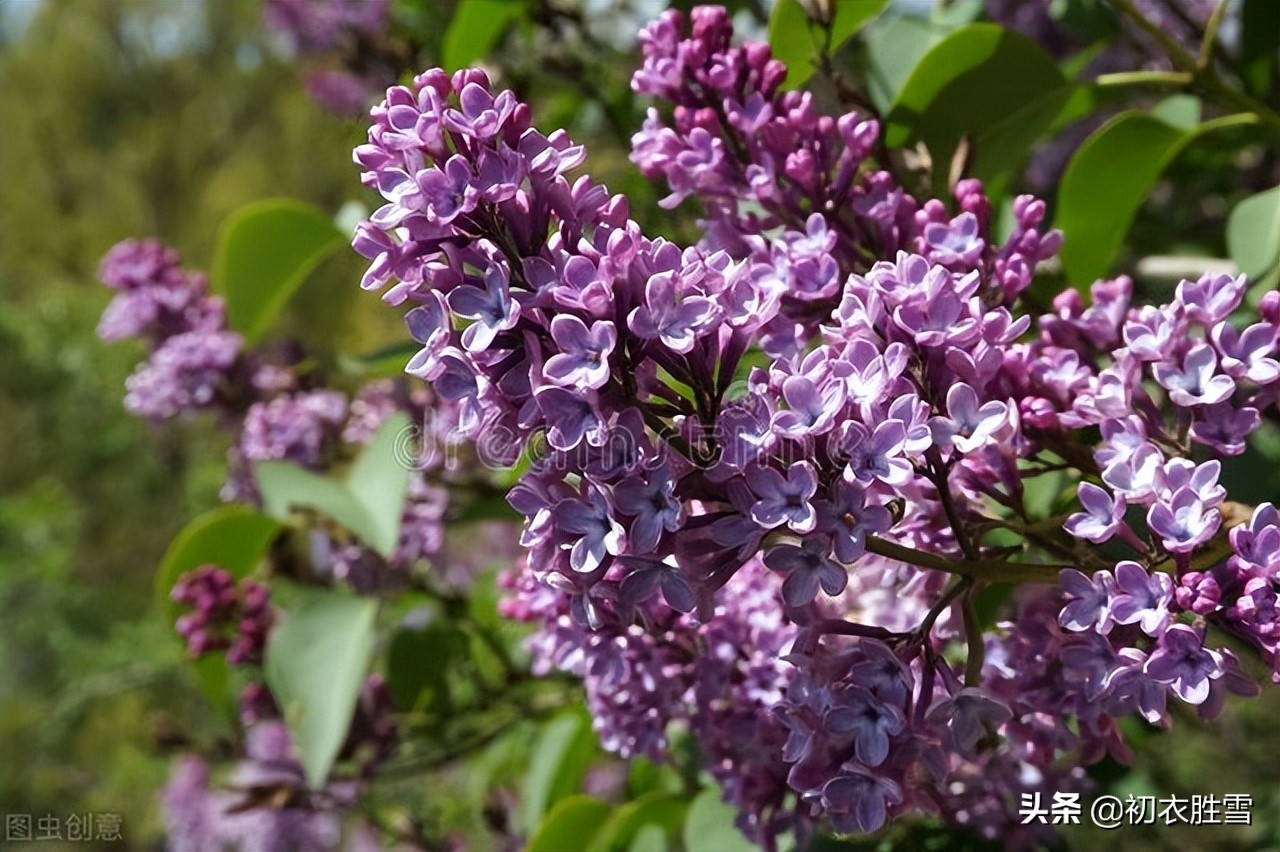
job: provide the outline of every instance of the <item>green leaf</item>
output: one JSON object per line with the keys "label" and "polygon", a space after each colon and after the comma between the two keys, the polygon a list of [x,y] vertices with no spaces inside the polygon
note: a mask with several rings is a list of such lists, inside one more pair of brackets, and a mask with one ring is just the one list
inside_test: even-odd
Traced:
{"label": "green leaf", "polygon": [[347,734],[373,649],[376,601],[333,591],[303,590],[268,635],[264,665],[267,681],[281,707],[290,730],[309,784],[315,789],[323,786]]}
{"label": "green leaf", "polygon": [[660,826],[650,824],[641,827],[628,848],[628,852],[667,852],[671,848],[667,836]]}
{"label": "green leaf", "polygon": [[451,664],[468,650],[467,637],[454,626],[443,623],[433,623],[420,630],[405,629],[396,633],[392,639],[387,654],[387,682],[393,705],[401,712],[427,711],[444,712],[449,708],[451,699],[448,675]]}
{"label": "green leaf", "polygon": [[407,416],[398,412],[383,422],[370,443],[356,460],[345,483],[311,472],[294,463],[278,461],[259,462],[253,468],[263,499],[264,512],[283,521],[293,508],[308,508],[322,513],[339,523],[384,557],[389,557],[398,543],[400,522],[408,487],[411,459],[406,458],[402,442],[410,425]]}
{"label": "green leaf", "polygon": [[1057,227],[1063,231],[1065,240],[1061,255],[1069,282],[1082,289],[1107,273],[1140,207],[1165,169],[1184,147],[1198,137],[1219,128],[1243,123],[1239,117],[1230,116],[1201,123],[1189,130],[1181,130],[1147,114],[1131,111],[1118,115],[1093,133],[1073,156],[1063,176],[1057,200]]}
{"label": "green leaf", "polygon": [[996,197],[1002,194],[1004,182],[1008,176],[1021,168],[1033,144],[1048,131],[1060,127],[1092,111],[1096,103],[1095,94],[1091,87],[1068,84],[1052,90],[1022,107],[1011,115],[995,124],[974,139],[970,173],[983,181],[990,196]]}
{"label": "green leaf", "polygon": [[[963,135],[976,139],[1033,103],[1069,85],[1054,60],[1032,40],[994,24],[971,24],[955,31],[930,49],[912,71],[890,111],[885,142],[892,147],[901,147],[913,141],[924,141],[934,162],[935,183],[946,180],[948,165]],[[1046,126],[1057,113],[1056,109],[1034,114]]]}
{"label": "green leaf", "polygon": [[720,789],[715,785],[704,790],[694,799],[689,808],[683,831],[683,841],[686,852],[754,852],[755,848],[738,829],[734,822],[737,811],[722,801]]}
{"label": "green leaf", "polygon": [[1232,211],[1227,222],[1227,236],[1228,253],[1242,272],[1252,279],[1259,279],[1274,271],[1280,261],[1280,185],[1252,196],[1239,203]]}
{"label": "green leaf", "polygon": [[585,795],[576,795],[560,801],[533,833],[525,852],[562,852],[579,849],[594,836],[607,819],[611,811],[610,806],[599,800]]}
{"label": "green leaf", "polygon": [[580,789],[582,780],[597,749],[595,736],[584,708],[572,708],[551,719],[543,728],[532,747],[530,763],[524,786],[524,824],[528,827],[538,826],[549,809],[562,799]]}
{"label": "green leaf", "polygon": [[1200,99],[1194,95],[1182,94],[1176,94],[1162,100],[1153,106],[1150,111],[1150,115],[1163,121],[1171,126],[1184,131],[1190,131],[1200,123],[1202,105]]}
{"label": "green leaf", "polygon": [[[821,24],[813,20],[798,0],[778,0],[770,17],[768,29],[768,39],[773,57],[787,64],[788,74],[782,85],[783,89],[792,89],[803,85],[817,69],[823,43],[828,37]],[[834,0],[832,18],[829,31],[829,50],[832,54],[847,40],[888,5],[888,0]]]}
{"label": "green leaf", "polygon": [[688,799],[682,794],[656,791],[639,797],[614,811],[589,844],[583,846],[589,852],[626,852],[641,829],[650,826],[658,826],[671,841],[677,839],[689,807]]}
{"label": "green leaf", "polygon": [[225,220],[220,230],[211,273],[211,288],[225,299],[228,324],[252,343],[268,330],[295,291],[322,260],[346,242],[344,235],[322,213],[310,206],[291,199],[269,199],[241,207]]}
{"label": "green leaf", "polygon": [[278,521],[241,506],[226,506],[209,511],[190,522],[175,538],[162,559],[156,575],[156,594],[165,609],[166,618],[171,623],[178,618],[180,607],[169,598],[172,587],[181,575],[206,564],[215,564],[225,569],[238,579],[249,574],[258,563],[281,529]]}
{"label": "green leaf", "polygon": [[357,458],[348,475],[347,486],[354,497],[367,511],[375,526],[375,537],[369,543],[386,557],[394,550],[398,542],[401,518],[406,498],[413,462],[411,446],[403,442],[411,437],[409,417],[402,413],[395,413],[381,424],[368,445]]}
{"label": "green leaf", "polygon": [[941,40],[941,36],[927,19],[902,15],[888,15],[871,23],[865,40],[866,66],[863,75],[867,82],[868,94],[881,114],[887,113],[898,96],[913,70],[929,49]]}
{"label": "green leaf", "polygon": [[444,36],[441,58],[445,70],[454,71],[470,66],[490,51],[511,22],[522,14],[522,4],[508,0],[460,0]]}

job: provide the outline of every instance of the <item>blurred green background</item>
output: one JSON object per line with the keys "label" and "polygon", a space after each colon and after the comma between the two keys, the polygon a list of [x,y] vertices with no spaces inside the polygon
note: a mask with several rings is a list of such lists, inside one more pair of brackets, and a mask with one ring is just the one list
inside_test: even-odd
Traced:
{"label": "blurred green background", "polygon": [[[364,195],[348,153],[364,129],[320,111],[305,93],[297,68],[274,52],[255,0],[3,0],[0,11],[0,447],[0,813],[119,813],[132,848],[156,843],[162,832],[155,798],[173,755],[199,730],[208,713],[155,606],[152,571],[171,538],[192,516],[216,504],[225,445],[209,424],[195,421],[156,431],[123,412],[123,381],[143,352],[138,347],[100,343],[93,330],[110,293],[94,279],[98,257],[124,237],[152,235],[180,248],[189,267],[206,268],[221,218],[244,203],[271,196],[294,196],[331,212]],[[1164,795],[1230,791],[1253,793],[1258,827],[1247,835],[1254,848],[1269,848],[1267,835],[1280,821],[1280,689],[1258,700],[1235,702],[1211,728],[1184,713],[1174,737],[1138,734],[1139,771],[1106,764],[1095,771],[1124,792]],[[670,226],[654,217],[654,192],[626,168],[626,138],[639,113],[625,86],[630,59],[622,53],[599,57],[609,72],[597,78],[603,98],[534,78],[538,41],[530,38],[509,72],[538,100],[540,125],[567,125],[590,146],[595,173],[632,196],[637,217],[663,230]],[[345,252],[322,269],[294,309],[312,335],[339,334],[344,348],[359,352],[380,345],[388,317],[354,287],[361,263]],[[1205,830],[1191,836],[1156,830],[1078,831],[1072,846],[1143,849],[1236,849],[1246,835]]]}

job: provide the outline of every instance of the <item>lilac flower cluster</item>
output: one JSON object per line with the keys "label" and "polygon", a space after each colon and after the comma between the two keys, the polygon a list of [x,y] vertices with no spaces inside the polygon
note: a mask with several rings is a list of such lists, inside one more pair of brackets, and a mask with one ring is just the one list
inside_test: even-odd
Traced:
{"label": "lilac flower cluster", "polygon": [[176,762],[163,796],[167,837],[170,848],[203,852],[215,852],[226,849],[288,849],[333,850],[340,848],[342,829],[337,808],[353,804],[359,796],[358,784],[347,781],[332,782],[319,792],[308,789],[285,724],[279,721],[264,721],[251,726],[246,737],[245,757],[233,770],[224,785],[214,785],[210,766],[197,756],[187,756]]}
{"label": "lilac flower cluster", "polygon": [[248,579],[237,582],[229,572],[219,566],[207,565],[179,577],[171,592],[172,599],[193,609],[178,619],[176,629],[186,643],[189,655],[195,660],[214,650],[225,650],[227,662],[232,665],[255,665],[261,662],[267,634],[274,620],[268,588],[261,583]]}
{"label": "lilac flower cluster", "polygon": [[500,608],[507,617],[536,624],[539,629],[528,640],[535,675],[559,670],[582,678],[595,729],[604,747],[625,757],[643,755],[657,761],[672,760],[672,735],[684,731],[696,737],[703,767],[724,787],[726,798],[742,811],[739,824],[748,835],[767,842],[795,824],[794,813],[787,806],[787,768],[780,758],[786,730],[773,711],[793,670],[783,658],[796,633],[776,605],[778,580],[755,559],[732,579],[705,624],[649,598],[634,605],[642,625],[615,621],[597,631],[585,627],[571,616],[571,598],[538,581],[528,562],[502,579],[508,593]]}
{"label": "lilac flower cluster", "polygon": [[[950,202],[915,199],[875,162],[879,128],[862,115],[821,116],[808,93],[778,91],[785,70],[762,44],[733,45],[725,10],[700,6],[685,20],[673,11],[645,30],[635,89],[673,102],[669,118],[655,109],[634,142],[634,162],[670,187],[669,206],[696,197],[705,213],[703,241],[689,249],[644,236],[621,198],[573,171],[586,155],[564,132],[534,129],[527,106],[478,71],[429,71],[388,92],[354,158],[384,203],[357,230],[353,244],[371,263],[361,285],[406,310],[408,332],[423,347],[405,368],[456,408],[459,431],[506,459],[534,455],[508,500],[524,517],[525,570],[512,586],[507,614],[542,625],[531,643],[541,671],[557,668],[583,676],[602,743],[623,754],[666,755],[668,726],[686,718],[753,834],[771,844],[780,828],[822,822],[841,831],[873,832],[899,812],[936,811],[991,835],[1014,832],[1006,793],[1083,789],[1083,772],[1061,772],[1064,755],[1126,757],[1117,719],[1132,712],[1163,723],[1166,692],[1211,711],[1227,692],[1253,692],[1229,651],[1204,645],[1209,625],[1246,637],[1269,660],[1275,659],[1275,511],[1266,505],[1235,530],[1216,462],[1191,455],[1240,453],[1265,408],[1276,406],[1279,293],[1264,297],[1260,323],[1235,325],[1244,280],[1211,276],[1181,285],[1171,306],[1132,308],[1128,280],[1098,282],[1090,306],[1070,290],[1034,328],[1023,297],[1038,265],[1059,250],[1061,235],[1044,229],[1045,204],[1027,195],[1013,201],[1014,231],[1001,242],[991,236],[990,203],[978,181],[959,181]],[[1083,512],[1053,520],[1032,516],[1024,481],[1062,468],[1079,472]],[[982,624],[975,594],[993,581],[1039,584],[1004,604],[1003,622]],[[1115,564],[1092,546],[1117,537],[1135,557]],[[1148,537],[1128,526],[1128,507],[1144,507]],[[991,544],[993,529],[1016,536],[1018,547]]]}
{"label": "lilac flower cluster", "polygon": [[321,60],[321,64],[306,73],[306,87],[313,100],[329,111],[342,116],[359,116],[367,107],[372,94],[395,79],[395,69],[376,48],[383,39],[390,15],[391,0],[265,0],[262,16],[268,26],[283,37],[295,53],[313,60]]}
{"label": "lilac flower cluster", "polygon": [[117,293],[101,317],[97,332],[103,340],[142,339],[150,348],[150,357],[127,379],[126,408],[134,414],[153,420],[162,420],[219,405],[227,394],[227,377],[237,369],[243,344],[241,337],[227,329],[221,299],[209,295],[205,276],[182,270],[178,253],[155,242],[126,240],[112,248],[102,259],[98,277]]}

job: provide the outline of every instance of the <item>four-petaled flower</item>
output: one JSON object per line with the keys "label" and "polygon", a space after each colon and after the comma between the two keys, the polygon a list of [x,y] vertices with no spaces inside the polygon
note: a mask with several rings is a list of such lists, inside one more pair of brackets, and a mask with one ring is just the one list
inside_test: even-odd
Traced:
{"label": "four-petaled flower", "polygon": [[567,388],[578,387],[594,389],[602,387],[609,380],[610,370],[608,357],[616,345],[617,335],[613,323],[606,321],[596,321],[589,328],[578,316],[564,314],[554,317],[551,323],[551,336],[561,351],[546,361],[543,371],[547,379],[556,384]]}
{"label": "four-petaled flower", "polygon": [[847,572],[829,558],[826,545],[820,538],[810,537],[803,540],[800,546],[788,544],[777,545],[764,554],[764,563],[768,568],[786,576],[782,589],[783,598],[788,607],[797,608],[812,603],[820,586],[828,595],[838,595],[846,588],[848,580]]}
{"label": "four-petaled flower", "polygon": [[755,466],[747,471],[747,483],[757,499],[751,509],[752,518],[760,527],[773,528],[784,523],[794,532],[803,534],[812,531],[816,525],[816,512],[812,501],[817,489],[817,477],[814,468],[808,461],[794,462],[785,474],[771,467]]}

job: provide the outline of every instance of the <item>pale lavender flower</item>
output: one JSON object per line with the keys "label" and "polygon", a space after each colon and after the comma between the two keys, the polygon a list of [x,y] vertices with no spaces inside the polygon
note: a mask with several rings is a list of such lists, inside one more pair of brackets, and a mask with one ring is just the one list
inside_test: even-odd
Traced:
{"label": "pale lavender flower", "polygon": [[1225,373],[1237,380],[1247,379],[1259,385],[1266,385],[1280,380],[1280,362],[1269,356],[1276,352],[1278,336],[1277,328],[1269,323],[1258,323],[1251,325],[1242,332],[1238,332],[1228,322],[1222,322],[1212,330],[1212,339],[1222,356],[1221,363]]}
{"label": "pale lavender flower", "polygon": [[1123,495],[1114,497],[1106,490],[1088,482],[1081,482],[1078,491],[1078,498],[1085,511],[1072,514],[1063,526],[1072,537],[1097,544],[1108,540],[1116,533],[1123,521],[1126,505]]}
{"label": "pale lavender flower", "polygon": [[1169,391],[1169,397],[1175,404],[1186,407],[1218,403],[1230,397],[1236,386],[1230,376],[1217,374],[1217,356],[1208,344],[1200,343],[1193,347],[1185,357],[1181,368],[1165,363],[1157,363],[1152,370],[1158,383]]}
{"label": "pale lavender flower", "polygon": [[448,303],[453,312],[461,317],[474,320],[463,333],[462,342],[468,351],[480,351],[488,348],[497,334],[514,327],[520,318],[520,304],[511,297],[508,287],[507,275],[504,266],[494,264],[487,269],[484,277],[485,289],[464,285],[451,290],[448,296]]}
{"label": "pale lavender flower", "polygon": [[1116,565],[1114,572],[1115,581],[1110,610],[1111,616],[1117,624],[1127,624],[1138,623],[1142,631],[1153,637],[1159,636],[1169,624],[1172,618],[1169,608],[1172,598],[1173,583],[1170,575],[1159,572],[1149,573],[1138,563],[1131,561],[1122,561]]}
{"label": "pale lavender flower", "polygon": [[843,479],[868,484],[877,480],[893,486],[904,486],[914,475],[914,467],[903,455],[908,439],[907,426],[899,419],[887,419],[880,423],[871,431],[857,421],[851,421],[842,428],[839,449],[849,459],[843,471]]}
{"label": "pale lavender flower", "polygon": [[613,323],[606,321],[596,321],[589,327],[575,315],[562,314],[553,318],[550,326],[551,336],[561,351],[548,359],[543,368],[544,374],[553,383],[566,387],[600,388],[608,381],[610,373],[608,357],[616,345],[617,337]]}
{"label": "pale lavender flower", "polygon": [[1163,545],[1170,551],[1176,553],[1187,553],[1210,540],[1221,524],[1221,514],[1207,505],[1191,488],[1181,488],[1168,498],[1162,498],[1152,505],[1147,514],[1147,522],[1153,533],[1161,537]]}
{"label": "pale lavender flower", "polygon": [[936,443],[953,447],[957,451],[963,453],[973,452],[993,440],[995,435],[1008,423],[1008,406],[1003,402],[994,399],[979,406],[978,396],[971,386],[964,383],[957,383],[951,387],[947,394],[947,417],[934,417],[929,423]]}
{"label": "pale lavender flower", "polygon": [[1208,328],[1226,319],[1239,305],[1247,285],[1247,277],[1207,273],[1194,282],[1184,279],[1176,286],[1175,297],[1185,310],[1187,318]]}

